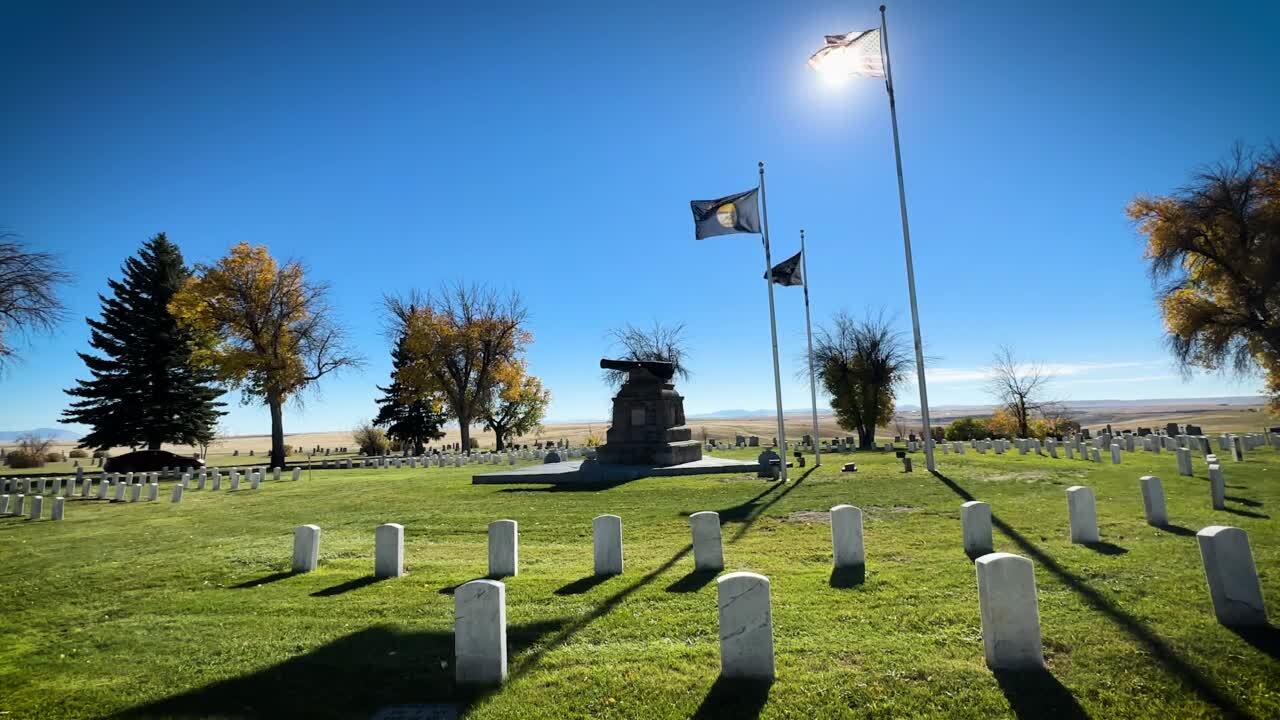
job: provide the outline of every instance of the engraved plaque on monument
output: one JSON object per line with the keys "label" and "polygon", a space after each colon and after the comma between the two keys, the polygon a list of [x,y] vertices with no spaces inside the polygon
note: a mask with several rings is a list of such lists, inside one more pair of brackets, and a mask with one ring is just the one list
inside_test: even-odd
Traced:
{"label": "engraved plaque on monument", "polygon": [[686,425],[682,397],[675,391],[672,380],[675,370],[671,363],[654,361],[634,361],[601,359],[600,368],[627,371],[629,375],[613,400],[612,424],[606,435],[606,443],[598,448],[597,457],[601,464],[672,466],[702,459],[702,444],[692,438],[692,430]]}

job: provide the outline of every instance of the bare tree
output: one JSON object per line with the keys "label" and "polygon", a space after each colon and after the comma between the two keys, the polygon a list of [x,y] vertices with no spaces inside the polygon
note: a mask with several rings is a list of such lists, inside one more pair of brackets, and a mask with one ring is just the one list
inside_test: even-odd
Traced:
{"label": "bare tree", "polygon": [[1013,417],[1016,423],[1019,437],[1029,437],[1029,423],[1031,414],[1044,408],[1050,401],[1044,397],[1045,386],[1053,378],[1040,363],[1022,363],[1017,359],[1015,351],[1007,346],[1002,346],[995,354],[990,369],[991,377],[988,383],[987,392],[1001,403]]}
{"label": "bare tree", "polygon": [[11,233],[0,233],[0,369],[16,355],[12,333],[48,332],[65,317],[65,308],[56,295],[57,286],[68,282],[71,276],[61,269],[58,259],[50,253],[30,251]]}
{"label": "bare tree", "polygon": [[[676,375],[686,381],[689,376],[687,364],[687,341],[684,335],[686,327],[683,322],[668,325],[655,321],[650,328],[640,328],[629,324],[609,331],[608,336],[622,352],[620,359],[638,361],[656,361],[669,362],[674,365]],[[605,381],[616,388],[627,380],[628,372],[623,370],[607,370],[603,373]]]}

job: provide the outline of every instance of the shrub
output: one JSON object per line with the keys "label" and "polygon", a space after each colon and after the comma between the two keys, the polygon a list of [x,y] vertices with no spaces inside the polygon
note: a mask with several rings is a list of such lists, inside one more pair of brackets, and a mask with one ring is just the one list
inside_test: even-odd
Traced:
{"label": "shrub", "polygon": [[953,421],[945,430],[945,440],[964,441],[986,438],[989,434],[986,421],[980,418],[965,417]]}
{"label": "shrub", "polygon": [[384,430],[374,426],[369,421],[357,426],[353,431],[353,439],[362,455],[371,456],[388,454],[390,450],[390,442]]}
{"label": "shrub", "polygon": [[5,457],[5,462],[8,467],[18,469],[44,467],[45,461],[42,456],[23,450],[14,450],[7,453]]}
{"label": "shrub", "polygon": [[45,452],[44,458],[46,462],[63,462],[63,457],[60,452]]}
{"label": "shrub", "polygon": [[73,449],[68,453],[70,458],[77,459],[83,459],[89,457],[89,453],[85,450],[76,448],[78,449]]}

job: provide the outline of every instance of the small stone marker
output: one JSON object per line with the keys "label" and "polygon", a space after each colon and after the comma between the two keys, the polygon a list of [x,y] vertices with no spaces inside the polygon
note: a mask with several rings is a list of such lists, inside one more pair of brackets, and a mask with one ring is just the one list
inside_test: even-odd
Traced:
{"label": "small stone marker", "polygon": [[219,491],[221,486],[221,473],[215,469],[212,479],[212,487],[211,485],[213,491]]}
{"label": "small stone marker", "polygon": [[129,502],[133,503],[140,502],[142,486],[141,484],[135,484],[129,486],[130,489]]}
{"label": "small stone marker", "polygon": [[623,573],[622,519],[615,515],[606,514],[598,516],[593,519],[593,538],[594,574],[598,576],[618,575]]}
{"label": "small stone marker", "polygon": [[1090,461],[1097,463],[1101,463],[1100,451],[1096,448],[1092,448],[1089,450],[1090,456]]}
{"label": "small stone marker", "polygon": [[10,495],[4,494],[0,496],[0,515],[8,515],[9,513]]}
{"label": "small stone marker", "polygon": [[42,515],[44,497],[40,495],[35,495],[31,497],[29,517],[30,520],[40,520]]}
{"label": "small stone marker", "polygon": [[1181,448],[1175,448],[1175,455],[1179,474],[1183,476],[1193,476],[1193,471],[1189,449]]}
{"label": "small stone marker", "polygon": [[404,553],[403,540],[404,530],[402,525],[394,523],[386,523],[378,526],[375,530],[375,562],[374,575],[380,578],[399,577],[405,574],[403,565]]}
{"label": "small stone marker", "polygon": [[455,679],[457,683],[469,685],[498,685],[507,679],[507,655],[505,585],[499,581],[483,579],[466,582],[454,591],[455,609]]}
{"label": "small stone marker", "polygon": [[724,565],[719,517],[718,513],[710,511],[695,512],[689,516],[689,522],[692,533],[692,540],[695,571],[718,571],[723,569]]}
{"label": "small stone marker", "polygon": [[992,514],[990,504],[979,501],[968,501],[961,505],[961,518],[964,553],[973,558],[993,552]]}
{"label": "small stone marker", "polygon": [[300,480],[301,474],[301,467],[294,467],[292,471],[292,480],[296,482]]}
{"label": "small stone marker", "polygon": [[1161,480],[1155,476],[1144,476],[1139,479],[1143,499],[1144,513],[1148,524],[1155,527],[1163,527],[1168,525],[1168,519],[1165,496]]}
{"label": "small stone marker", "polygon": [[1231,626],[1265,626],[1268,622],[1261,588],[1246,532],[1238,528],[1226,526],[1211,526],[1198,531],[1197,536],[1206,578],[1216,617],[1221,624]]}
{"label": "small stone marker", "polygon": [[[67,496],[75,496],[79,482],[82,478],[78,475],[67,480],[67,488],[65,494]],[[76,469],[80,471],[80,468]]]}
{"label": "small stone marker", "polygon": [[1220,465],[1215,463],[1208,466],[1209,473],[1212,507],[1216,510],[1225,510],[1225,479]]}
{"label": "small stone marker", "polygon": [[182,499],[184,491],[184,485],[180,484],[175,484],[172,491],[171,500],[172,503],[180,503]]}
{"label": "small stone marker", "polygon": [[250,483],[251,489],[255,490],[259,489],[261,481],[262,473],[258,471],[255,471],[250,473]]}
{"label": "small stone marker", "polygon": [[1122,448],[1119,442],[1115,442],[1110,446],[1111,462],[1113,465],[1117,465],[1121,463],[1121,452]]}
{"label": "small stone marker", "polygon": [[1096,543],[1100,541],[1096,518],[1096,511],[1094,494],[1091,488],[1084,486],[1072,486],[1066,489],[1068,504],[1071,542],[1077,544]]}
{"label": "small stone marker", "polygon": [[280,479],[281,471],[281,467],[272,467],[272,481],[277,483]]}
{"label": "small stone marker", "polygon": [[115,502],[125,502],[126,483],[118,482],[115,486],[115,496],[114,498]]}
{"label": "small stone marker", "polygon": [[81,484],[80,493],[80,497],[86,499],[89,497],[92,489],[92,478],[88,478]]}
{"label": "small stone marker", "polygon": [[230,484],[230,488],[233,492],[239,489],[240,479],[240,473],[234,467],[229,473]]}
{"label": "small stone marker", "polygon": [[98,485],[97,494],[97,499],[101,500],[105,500],[110,486],[107,479],[103,479]]}
{"label": "small stone marker", "polygon": [[1233,460],[1240,463],[1244,459],[1243,454],[1244,450],[1242,437],[1238,436],[1232,436],[1231,441],[1231,448]]}
{"label": "small stone marker", "polygon": [[835,506],[830,509],[832,542],[833,548],[833,564],[835,568],[856,568],[865,566],[865,553],[863,537],[862,511],[857,507],[845,504]]}
{"label": "small stone marker", "polygon": [[14,506],[12,512],[13,515],[18,516],[22,516],[24,509],[25,494],[19,493],[14,496]]}
{"label": "small stone marker", "polygon": [[1044,668],[1044,663],[1033,565],[1029,559],[1009,553],[991,553],[975,560],[979,599],[981,626],[985,656],[988,667],[994,670],[1035,670]]}
{"label": "small stone marker", "polygon": [[488,527],[488,573],[490,578],[513,577],[518,575],[518,523],[513,520],[505,519],[491,522]]}
{"label": "small stone marker", "polygon": [[292,568],[293,572],[307,572],[314,571],[318,565],[318,559],[321,528],[316,525],[302,525],[295,529]]}
{"label": "small stone marker", "polygon": [[717,578],[717,592],[721,664],[720,676],[727,679],[741,679],[771,681],[775,676],[775,668],[771,618],[770,581],[764,576],[748,572],[732,572]]}
{"label": "small stone marker", "polygon": [[55,521],[60,521],[64,518],[65,498],[60,496],[54,498],[52,506],[51,519]]}

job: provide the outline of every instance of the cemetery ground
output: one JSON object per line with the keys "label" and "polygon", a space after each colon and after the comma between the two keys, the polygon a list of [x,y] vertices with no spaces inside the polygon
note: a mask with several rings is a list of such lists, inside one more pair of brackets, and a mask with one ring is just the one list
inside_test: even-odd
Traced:
{"label": "cemetery ground", "polygon": [[[942,478],[918,470],[906,475],[890,453],[832,454],[820,469],[796,468],[788,485],[739,475],[647,479],[591,490],[469,484],[485,467],[331,470],[233,492],[189,491],[180,505],[167,502],[171,481],[163,482],[159,502],[126,504],[70,499],[63,522],[0,518],[0,712],[7,718],[118,717],[368,717],[391,706],[448,703],[476,718],[670,717],[1163,717],[1280,716],[1280,630],[1236,632],[1215,622],[1194,532],[1212,524],[1246,529],[1273,621],[1280,609],[1280,451],[1258,448],[1238,464],[1222,453],[1228,508],[1214,512],[1204,460],[1196,456],[1194,478],[1177,475],[1174,453],[1125,453],[1122,465],[969,451],[962,456],[938,454]],[[992,505],[995,548],[1033,561],[1048,674],[996,674],[984,665],[974,565],[962,550],[959,505],[974,498]],[[726,571],[751,570],[771,579],[777,679],[771,686],[737,686],[720,681],[715,574],[694,574],[687,515],[704,509],[720,512]],[[499,688],[471,692],[454,686],[452,588],[486,573],[486,525],[502,517],[519,521],[520,575],[505,579],[511,677]],[[827,509],[843,502],[863,508],[867,562],[865,577],[833,573]],[[592,578],[592,518],[605,512],[622,516],[626,572],[606,579]],[[1068,539],[1066,488],[1079,483],[1095,489],[1102,544],[1073,546]],[[404,524],[406,577],[373,581],[373,528],[387,521]],[[309,523],[322,527],[319,570],[296,575],[289,572],[294,527]],[[1145,525],[1139,476],[1163,478],[1171,526],[1160,529]],[[839,472],[847,461],[858,462],[857,473]],[[754,459],[746,450],[715,454]]]}

